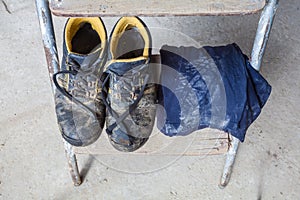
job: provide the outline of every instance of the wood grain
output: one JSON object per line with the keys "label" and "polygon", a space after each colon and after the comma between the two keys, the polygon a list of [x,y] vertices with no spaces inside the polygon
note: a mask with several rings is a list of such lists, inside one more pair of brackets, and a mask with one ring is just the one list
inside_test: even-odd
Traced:
{"label": "wood grain", "polygon": [[[75,148],[75,152],[79,154],[90,154],[107,156],[112,155],[117,156],[121,155],[132,156],[143,156],[147,155],[154,156],[194,156],[213,155],[217,155],[226,153],[228,149],[229,145],[230,135],[221,131],[213,129],[205,129],[193,132],[193,133],[187,136],[169,137],[162,134],[156,127],[156,122],[155,124],[151,136],[145,145],[136,151],[129,153],[120,152],[114,149],[110,143],[107,135],[103,129],[102,134],[97,142],[87,147],[83,147]],[[160,63],[160,55],[151,55],[151,63]],[[155,73],[159,73],[157,70]],[[160,69],[159,67],[156,69]]]}
{"label": "wood grain", "polygon": [[81,154],[108,155],[125,155],[140,156],[138,155],[146,156],[176,156],[180,155],[185,156],[195,156],[212,155],[216,155],[223,154],[227,152],[230,138],[228,134],[220,131],[209,129],[204,129],[206,130],[197,131],[187,136],[173,137],[169,137],[164,135],[158,131],[154,131],[151,136],[151,137],[143,147],[134,152],[128,153],[120,152],[114,149],[110,144],[109,140],[104,130],[99,140],[95,143],[87,147],[83,147],[75,148],[75,152]]}
{"label": "wood grain", "polygon": [[261,10],[265,4],[265,0],[184,0],[145,0],[101,0],[103,1],[95,0],[51,0],[50,7],[54,15],[61,16],[85,17],[90,16],[177,16],[210,15],[239,15],[255,13]]}

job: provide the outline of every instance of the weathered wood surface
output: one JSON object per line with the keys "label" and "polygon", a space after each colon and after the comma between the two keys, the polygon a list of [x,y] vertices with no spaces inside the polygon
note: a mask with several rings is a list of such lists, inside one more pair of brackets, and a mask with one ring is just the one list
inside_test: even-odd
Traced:
{"label": "weathered wood surface", "polygon": [[[227,152],[229,145],[229,135],[221,131],[210,129],[206,129],[195,132],[187,136],[181,137],[169,137],[164,135],[157,129],[155,123],[151,136],[145,145],[136,151],[131,153],[126,153],[120,152],[116,150],[111,146],[105,130],[102,131],[102,134],[97,142],[87,147],[83,147],[75,148],[75,152],[80,154],[109,155],[125,155],[129,156],[133,155],[136,156],[140,155],[165,156],[193,156],[216,155],[223,154]],[[151,59],[151,63],[160,63],[160,55],[152,55]],[[160,66],[159,65],[154,65],[151,67],[157,67],[155,73],[159,73]]]}
{"label": "weathered wood surface", "polygon": [[116,150],[111,146],[106,133],[104,131],[97,142],[87,147],[83,147],[75,148],[75,152],[81,154],[108,155],[131,155],[136,156],[140,155],[159,156],[194,156],[213,155],[217,155],[226,153],[228,149],[229,141],[229,134],[220,131],[209,129],[205,129],[203,130],[194,132],[190,135],[182,137],[169,137],[165,136],[157,130],[154,130],[150,138],[145,145],[136,151],[135,152],[127,153],[120,152]]}
{"label": "weathered wood surface", "polygon": [[261,10],[265,4],[265,0],[162,0],[110,0],[59,0],[52,0],[50,4],[50,8],[55,15],[62,16],[134,16],[176,16],[209,15],[237,15],[254,13]]}

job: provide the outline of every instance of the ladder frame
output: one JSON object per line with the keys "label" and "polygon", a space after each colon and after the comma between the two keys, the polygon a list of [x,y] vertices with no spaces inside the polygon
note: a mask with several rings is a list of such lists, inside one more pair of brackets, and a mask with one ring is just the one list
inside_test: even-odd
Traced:
{"label": "ladder frame", "polygon": [[[56,91],[52,78],[53,74],[59,71],[58,55],[53,25],[52,14],[50,10],[49,4],[48,0],[36,0],[36,8],[39,20],[43,43],[44,47],[51,85],[54,95]],[[261,13],[253,46],[252,50],[251,59],[251,64],[256,70],[260,69],[263,57],[269,37],[273,22],[278,6],[279,0],[266,0],[266,3]],[[225,165],[222,174],[219,186],[223,188],[228,184],[232,171],[238,150],[240,142],[237,138],[233,137],[229,142],[229,148],[226,157]],[[82,183],[79,171],[75,152],[74,147],[65,141],[64,140],[65,151],[69,166],[70,172],[74,185],[78,186]]]}

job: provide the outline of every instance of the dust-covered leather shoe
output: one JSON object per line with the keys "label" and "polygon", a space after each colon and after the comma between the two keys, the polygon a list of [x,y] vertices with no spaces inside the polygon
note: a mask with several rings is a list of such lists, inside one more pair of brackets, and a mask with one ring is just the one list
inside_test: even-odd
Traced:
{"label": "dust-covered leather shoe", "polygon": [[86,146],[96,141],[99,137],[103,128],[105,120],[105,107],[101,98],[101,88],[102,84],[100,78],[103,73],[103,67],[106,61],[107,57],[106,47],[107,39],[106,31],[101,18],[71,18],[67,21],[64,32],[63,55],[61,70],[52,77],[57,90],[55,96],[56,110],[59,127],[63,137],[66,141],[75,146]]}
{"label": "dust-covered leather shoe", "polygon": [[151,37],[144,23],[138,17],[122,17],[116,24],[111,34],[109,45],[109,61],[106,66],[106,78],[103,86],[103,99],[107,108],[107,115],[106,119],[107,127],[106,131],[110,141],[114,148],[120,151],[131,152],[141,147],[148,140],[153,128],[155,117],[156,88],[154,82],[150,83],[152,79],[151,65],[149,64],[151,52]]}

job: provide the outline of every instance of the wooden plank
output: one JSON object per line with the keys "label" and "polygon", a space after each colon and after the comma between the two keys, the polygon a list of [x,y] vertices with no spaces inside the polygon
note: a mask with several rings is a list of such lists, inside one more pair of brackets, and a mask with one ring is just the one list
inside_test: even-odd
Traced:
{"label": "wooden plank", "polygon": [[108,155],[116,156],[121,155],[143,156],[147,155],[152,156],[194,156],[213,155],[217,155],[226,153],[228,149],[229,141],[229,134],[220,131],[209,129],[199,130],[187,136],[174,137],[170,137],[166,136],[161,133],[156,129],[152,133],[150,138],[145,145],[136,151],[128,153],[126,152],[120,152],[114,149],[110,144],[109,140],[104,130],[99,140],[95,143],[87,147],[81,147],[75,148],[75,152],[79,154]]}
{"label": "wooden plank", "polygon": [[[143,156],[147,155],[154,156],[193,156],[214,155],[218,155],[226,153],[229,147],[229,142],[230,138],[229,134],[217,130],[211,129],[206,129],[197,131],[187,136],[170,137],[163,135],[157,128],[155,123],[151,136],[145,145],[136,151],[128,153],[129,152],[120,152],[114,149],[110,143],[107,135],[104,130],[99,140],[93,144],[87,147],[82,147],[74,148],[76,154],[89,154],[107,156]],[[151,60],[152,63],[160,63],[160,55],[152,55]],[[157,66],[155,73],[159,73],[160,66]],[[159,78],[159,75],[155,76]]]}
{"label": "wooden plank", "polygon": [[181,16],[204,15],[237,15],[254,13],[259,11],[265,6],[265,0],[183,0],[149,0],[145,1],[141,0],[112,0],[108,1],[90,0],[52,0],[50,4],[50,8],[55,15],[60,16],[86,17],[89,16]]}
{"label": "wooden plank", "polygon": [[[145,145],[136,151],[128,153],[129,152],[120,152],[114,149],[110,143],[107,135],[104,130],[99,140],[93,144],[87,147],[79,147],[74,149],[75,153],[82,154],[89,154],[107,156],[143,156],[147,155],[154,156],[193,156],[214,155],[218,155],[226,153],[229,147],[230,135],[221,131],[216,130],[212,129],[207,129],[196,131],[188,136],[170,137],[163,135],[157,128],[155,123],[151,136]],[[151,60],[152,63],[160,63],[160,55],[152,55]],[[157,66],[155,73],[159,74],[159,68],[161,67]],[[159,75],[155,76],[159,78]]]}

